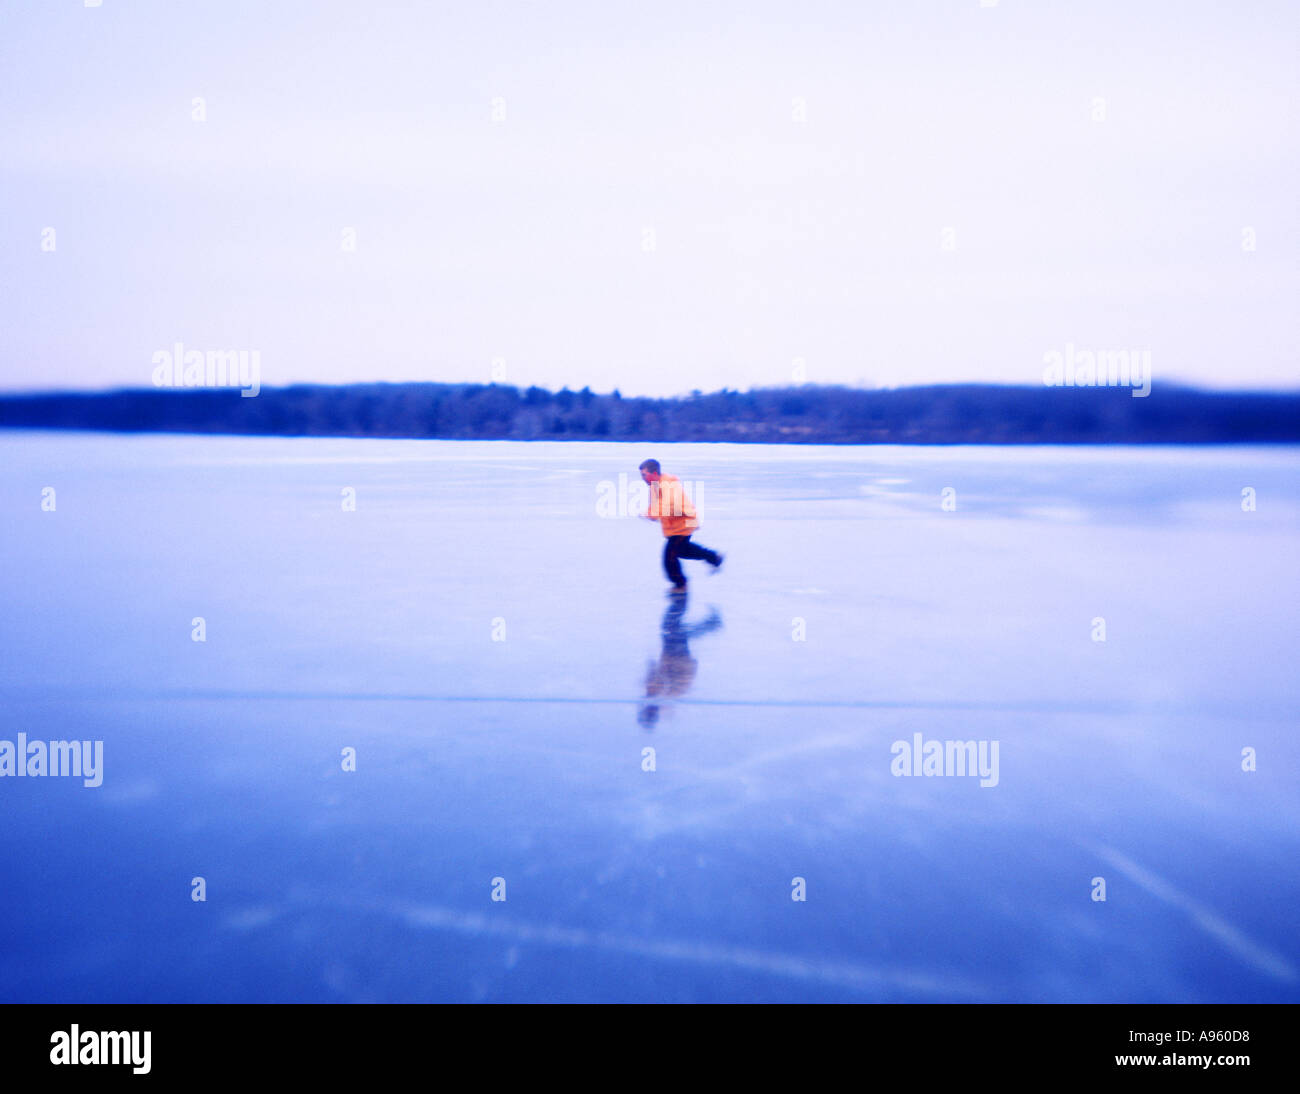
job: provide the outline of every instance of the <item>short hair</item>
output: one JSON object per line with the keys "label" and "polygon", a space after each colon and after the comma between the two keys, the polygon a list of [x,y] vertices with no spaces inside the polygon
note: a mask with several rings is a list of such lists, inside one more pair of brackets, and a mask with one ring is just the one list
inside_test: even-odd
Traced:
{"label": "short hair", "polygon": [[647,470],[654,474],[660,474],[660,465],[658,461],[654,459],[647,459],[640,464],[639,470]]}

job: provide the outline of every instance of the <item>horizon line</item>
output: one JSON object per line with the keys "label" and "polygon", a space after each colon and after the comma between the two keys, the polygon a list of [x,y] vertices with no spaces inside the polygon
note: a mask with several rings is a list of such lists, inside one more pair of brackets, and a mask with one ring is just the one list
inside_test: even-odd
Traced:
{"label": "horizon line", "polygon": [[[743,389],[723,387],[709,391],[698,389],[666,395],[625,394],[617,387],[605,392],[594,391],[588,386],[574,390],[566,385],[556,389],[535,384],[522,385],[495,381],[437,380],[355,380],[342,382],[297,381],[280,385],[260,385],[260,393],[307,388],[339,390],[362,387],[441,387],[510,389],[521,392],[539,390],[551,395],[588,393],[597,397],[675,401],[722,395],[735,395],[779,391],[819,390],[824,391],[841,390],[867,394],[952,388],[976,388],[1033,391],[1101,389],[1113,386],[1108,384],[1074,385],[1056,385],[991,381],[945,381],[872,387],[840,382],[822,383],[810,382],[751,386]],[[236,391],[238,387],[205,385],[185,386],[116,386],[100,388],[56,388],[0,389],[0,399],[70,396],[96,397],[129,394]],[[1209,396],[1300,396],[1300,381],[1292,388],[1267,387],[1205,388],[1188,381],[1168,380],[1160,384],[1160,388]]]}

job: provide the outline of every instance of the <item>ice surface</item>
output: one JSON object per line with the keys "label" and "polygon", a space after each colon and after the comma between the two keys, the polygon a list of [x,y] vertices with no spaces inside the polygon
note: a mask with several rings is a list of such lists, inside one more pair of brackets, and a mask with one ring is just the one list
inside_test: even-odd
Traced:
{"label": "ice surface", "polygon": [[[893,1000],[1205,1001],[1300,1000],[1298,691],[1300,454],[1295,448],[872,448],[444,442],[88,435],[0,433],[2,738],[103,740],[103,786],[68,778],[0,778],[6,845],[0,868],[0,999],[29,1001],[262,1000]],[[648,455],[699,491],[701,543],[727,553],[720,574],[693,560],[684,612],[666,597],[658,526],[607,511]],[[999,778],[893,776],[893,742],[922,739],[998,742]],[[190,901],[193,876],[206,878],[207,902]],[[341,771],[341,749],[356,748],[356,772]],[[1107,901],[1091,900],[1094,876],[1106,878]],[[191,642],[192,619],[203,617],[207,641]]]}

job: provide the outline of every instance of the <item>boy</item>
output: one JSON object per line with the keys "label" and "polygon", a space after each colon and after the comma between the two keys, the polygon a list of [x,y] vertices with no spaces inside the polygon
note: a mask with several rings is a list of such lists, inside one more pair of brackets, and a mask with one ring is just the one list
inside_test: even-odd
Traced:
{"label": "boy", "polygon": [[640,466],[642,478],[650,487],[650,499],[646,519],[659,521],[666,539],[663,561],[664,570],[673,586],[673,593],[685,593],[687,582],[681,568],[680,559],[697,559],[707,561],[717,570],[723,564],[723,555],[691,542],[691,536],[699,526],[698,516],[691,500],[686,495],[677,476],[662,474],[659,462],[648,458]]}

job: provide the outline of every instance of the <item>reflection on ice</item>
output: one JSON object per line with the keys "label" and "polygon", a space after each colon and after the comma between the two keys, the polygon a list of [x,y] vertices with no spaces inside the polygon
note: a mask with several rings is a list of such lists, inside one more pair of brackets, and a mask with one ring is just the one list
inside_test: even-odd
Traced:
{"label": "reflection on ice", "polygon": [[685,623],[688,595],[684,592],[671,594],[661,625],[662,647],[659,659],[648,664],[645,682],[645,702],[641,704],[638,714],[638,723],[651,731],[664,713],[671,714],[672,702],[686,694],[696,677],[699,662],[692,655],[689,643],[692,639],[722,628],[722,618],[715,607],[706,619],[690,624]]}

